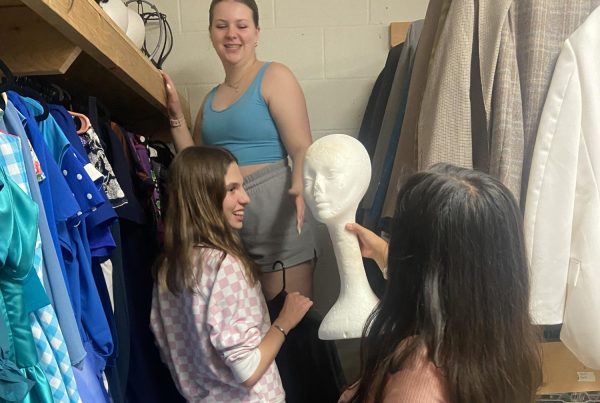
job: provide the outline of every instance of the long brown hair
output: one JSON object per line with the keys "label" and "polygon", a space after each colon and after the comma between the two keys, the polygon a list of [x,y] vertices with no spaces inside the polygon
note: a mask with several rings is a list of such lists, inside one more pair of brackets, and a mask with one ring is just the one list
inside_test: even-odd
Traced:
{"label": "long brown hair", "polygon": [[538,346],[539,336],[529,316],[529,276],[523,239],[521,213],[514,198],[503,184],[486,174],[442,164],[412,176],[400,191],[389,244],[388,269],[389,278],[384,296],[366,324],[361,349],[361,368],[359,384],[353,402],[378,402],[382,400],[388,377],[406,366],[419,348],[425,347],[430,359],[445,376],[450,403],[529,403],[535,401],[535,393],[541,382],[541,361]]}
{"label": "long brown hair", "polygon": [[194,253],[194,248],[199,245],[216,249],[222,252],[221,262],[228,253],[238,258],[245,268],[246,278],[250,284],[255,284],[258,279],[258,269],[255,263],[247,256],[238,233],[231,228],[224,215],[222,204],[226,193],[225,176],[230,165],[237,162],[235,158],[229,151],[221,148],[205,146],[191,146],[179,152],[170,165],[168,185],[168,203],[165,219],[164,250],[155,267],[155,276],[159,285],[176,294],[184,290],[195,291],[201,272],[194,268],[198,255]]}

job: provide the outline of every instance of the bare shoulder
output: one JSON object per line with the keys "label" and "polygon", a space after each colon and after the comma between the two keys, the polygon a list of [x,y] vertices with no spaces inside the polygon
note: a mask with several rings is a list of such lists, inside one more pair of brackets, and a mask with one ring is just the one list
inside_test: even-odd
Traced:
{"label": "bare shoulder", "polygon": [[263,88],[277,88],[283,86],[296,85],[297,80],[292,71],[286,65],[276,62],[272,62],[268,67],[265,72],[263,83]]}
{"label": "bare shoulder", "polygon": [[262,93],[266,100],[279,94],[286,94],[295,89],[299,88],[299,83],[291,70],[284,64],[276,62],[271,62],[267,69],[266,69],[262,85]]}
{"label": "bare shoulder", "polygon": [[284,79],[295,79],[293,72],[285,65],[281,63],[277,62],[271,62],[265,72],[265,80],[269,80],[273,79],[277,80]]}

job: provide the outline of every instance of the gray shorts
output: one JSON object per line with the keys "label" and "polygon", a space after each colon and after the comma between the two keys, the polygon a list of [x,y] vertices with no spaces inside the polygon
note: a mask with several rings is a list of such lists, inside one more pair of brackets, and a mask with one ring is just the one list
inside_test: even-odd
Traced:
{"label": "gray shorts", "polygon": [[[244,187],[250,198],[250,203],[246,206],[244,214],[244,223],[240,234],[249,255],[259,266],[262,272],[269,272],[273,270],[273,266],[276,261],[282,261],[286,268],[314,259],[316,255],[314,220],[307,206],[305,210],[305,219],[300,236],[296,228],[296,211],[293,199],[288,193],[291,183],[291,169],[287,164],[287,160],[282,160],[249,175],[244,178]],[[281,270],[281,265],[276,265],[275,270]]]}

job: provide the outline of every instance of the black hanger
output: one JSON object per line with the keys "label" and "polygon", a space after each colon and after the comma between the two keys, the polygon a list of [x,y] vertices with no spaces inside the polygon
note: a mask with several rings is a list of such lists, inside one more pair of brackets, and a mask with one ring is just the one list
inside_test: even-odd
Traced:
{"label": "black hanger", "polygon": [[286,268],[283,262],[279,260],[278,260],[274,262],[272,266],[272,271],[275,271],[278,265],[281,266],[282,270],[281,269],[282,273],[283,279],[282,277],[283,283],[281,292],[285,291],[286,287],[286,276],[285,272]]}
{"label": "black hanger", "polygon": [[47,105],[40,95],[40,94],[26,87],[19,86],[13,74],[3,61],[0,58],[0,69],[4,76],[0,83],[0,93],[8,91],[13,91],[18,93],[23,96],[31,98],[37,101],[43,107],[43,114],[35,116],[36,121],[40,122],[48,118],[49,114],[49,110]]}
{"label": "black hanger", "polygon": [[26,87],[38,93],[45,102],[50,104],[61,105],[69,110],[73,110],[72,103],[72,97],[70,93],[58,85],[40,76],[20,76],[15,78],[16,84],[21,88]]}
{"label": "black hanger", "polygon": [[[0,58],[0,70],[4,76],[0,80],[0,94],[6,92],[9,88],[14,82],[14,77],[12,73],[4,63]],[[3,110],[6,106],[4,103],[4,99],[0,98],[0,103]]]}

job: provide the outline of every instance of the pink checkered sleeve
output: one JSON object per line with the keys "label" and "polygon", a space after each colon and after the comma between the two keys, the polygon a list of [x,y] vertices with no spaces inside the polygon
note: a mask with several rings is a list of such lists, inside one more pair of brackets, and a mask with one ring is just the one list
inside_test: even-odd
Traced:
{"label": "pink checkered sleeve", "polygon": [[[154,285],[153,291],[152,306],[150,318],[150,327],[154,334],[156,343],[159,348],[159,353],[162,361],[167,364],[167,365],[172,375],[176,373],[176,369],[173,362],[173,358],[169,346],[168,339],[160,313],[159,292],[158,286]],[[173,377],[174,381],[181,392],[181,386],[178,377]]]}
{"label": "pink checkered sleeve", "polygon": [[233,256],[227,255],[218,270],[211,294],[208,300],[207,323],[211,344],[220,355],[225,363],[231,370],[236,380],[241,383],[248,379],[255,372],[260,360],[260,352],[258,347],[262,339],[265,323],[261,300],[260,285],[250,285],[246,279],[242,264]]}

